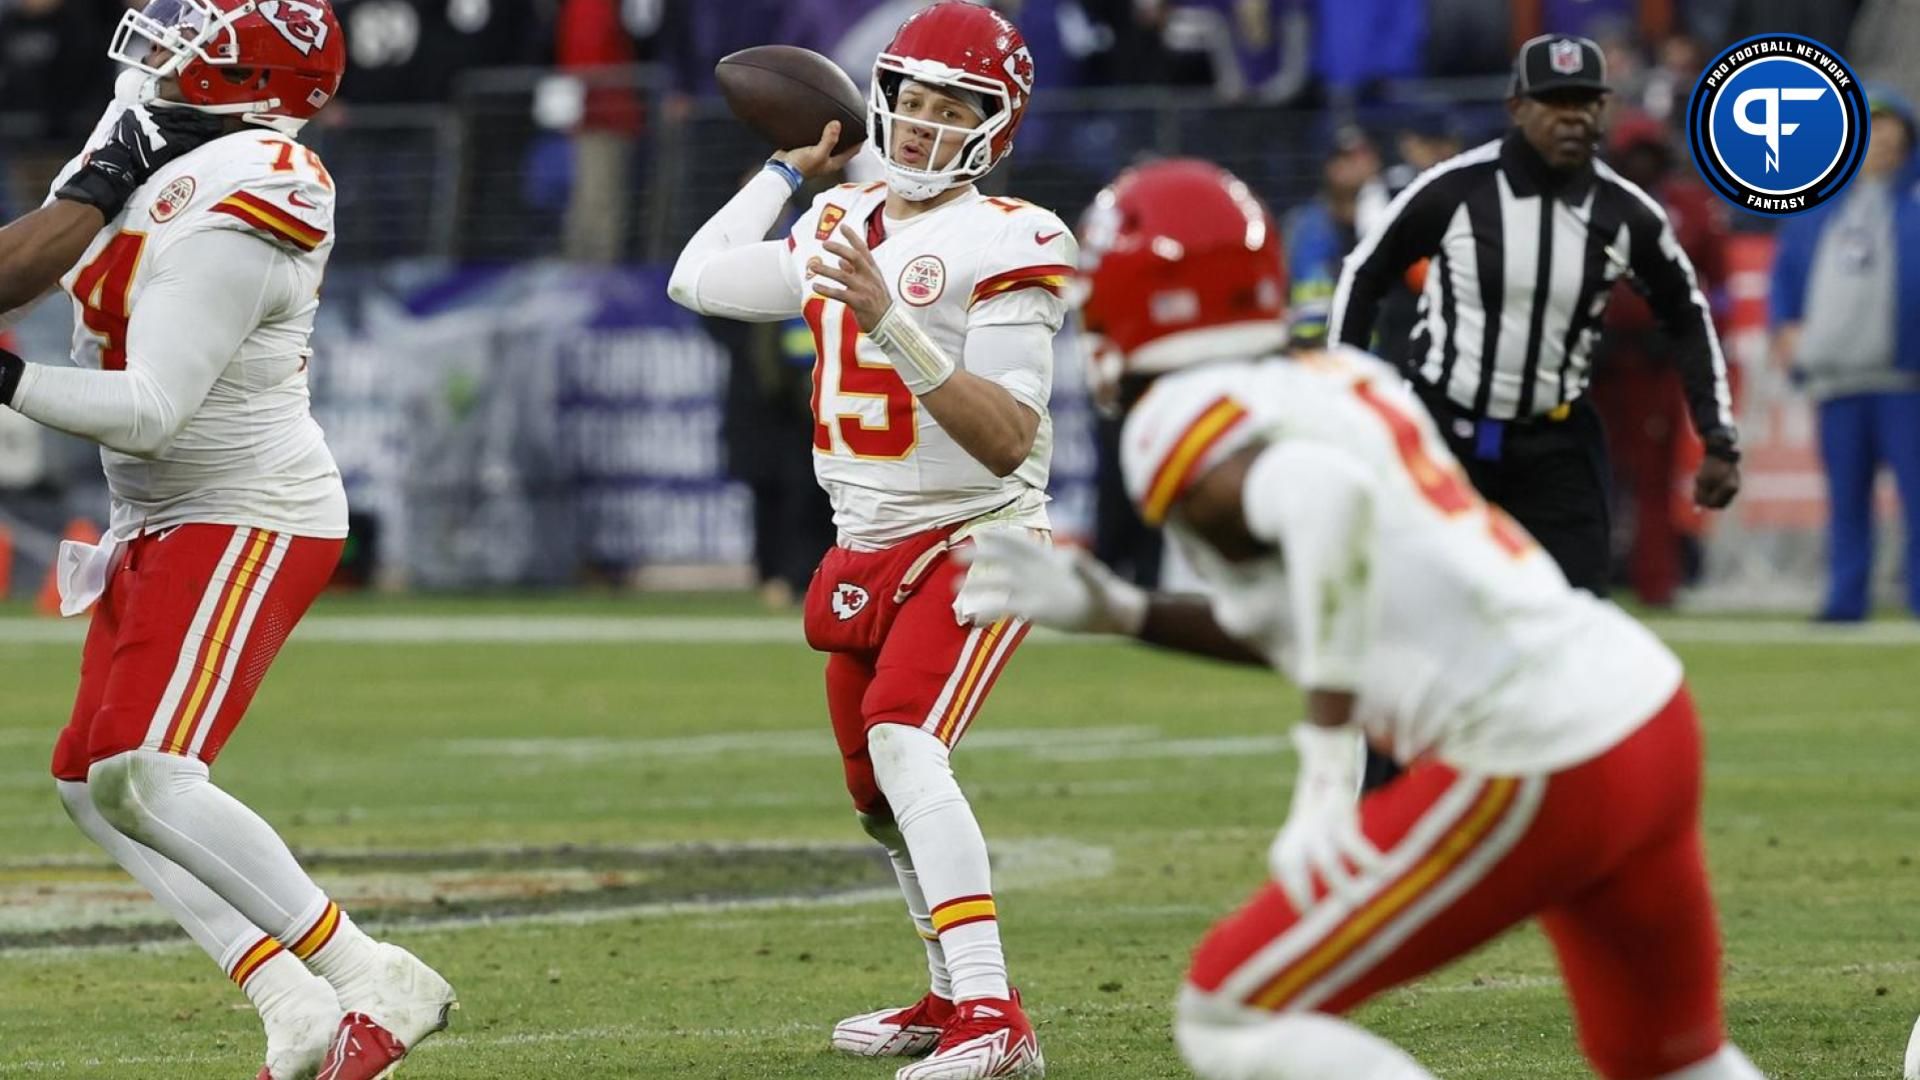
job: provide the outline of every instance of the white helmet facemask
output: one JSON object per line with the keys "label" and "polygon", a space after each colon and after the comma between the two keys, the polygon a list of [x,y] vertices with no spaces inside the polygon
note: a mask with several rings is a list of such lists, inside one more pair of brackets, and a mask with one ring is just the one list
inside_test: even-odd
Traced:
{"label": "white helmet facemask", "polygon": [[[925,201],[959,184],[979,180],[997,164],[992,143],[1013,119],[1006,88],[994,79],[963,72],[935,61],[916,60],[882,52],[877,59],[869,92],[871,148],[882,160],[890,190],[911,202]],[[978,127],[966,128],[925,119],[900,117],[895,108],[899,90],[909,81],[964,98],[976,98],[985,106],[986,118]],[[934,133],[924,169],[896,161],[893,144],[896,122]],[[950,147],[959,147],[944,169],[933,167]]]}

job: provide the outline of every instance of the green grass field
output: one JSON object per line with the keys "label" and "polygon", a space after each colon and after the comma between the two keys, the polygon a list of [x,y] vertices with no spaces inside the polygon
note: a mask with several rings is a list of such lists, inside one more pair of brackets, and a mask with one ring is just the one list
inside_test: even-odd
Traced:
{"label": "green grass field", "polygon": [[[739,607],[575,601],[330,602],[286,652],[215,776],[277,825],[338,895],[445,972],[463,993],[453,1029],[415,1054],[406,1078],[891,1078],[887,1063],[839,1059],[825,1048],[834,1018],[918,996],[924,962],[882,867],[860,850],[819,699],[819,661],[775,622],[738,619]],[[1283,746],[1296,699],[1278,680],[1109,644],[1032,643],[1014,663],[956,760],[997,856],[1005,942],[1056,1078],[1184,1077],[1168,1033],[1168,1004],[1199,934],[1262,878],[1265,847],[1284,813],[1292,763]],[[1920,999],[1920,680],[1920,633],[1901,623],[1835,636],[1728,621],[1672,625],[1709,723],[1709,843],[1728,947],[1726,998],[1733,1035],[1771,1077],[1822,1080],[1893,1078]],[[243,999],[68,825],[45,775],[47,749],[68,708],[78,645],[48,638],[46,624],[4,617],[0,638],[0,1077],[250,1077],[259,1067],[259,1030]],[[1585,1077],[1547,949],[1525,928],[1448,971],[1369,1006],[1360,1016],[1450,1080]]]}

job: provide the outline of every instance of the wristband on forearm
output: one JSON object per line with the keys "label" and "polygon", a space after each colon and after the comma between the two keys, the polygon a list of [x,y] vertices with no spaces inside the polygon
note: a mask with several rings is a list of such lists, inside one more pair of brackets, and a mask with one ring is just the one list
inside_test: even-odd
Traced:
{"label": "wristband on forearm", "polygon": [[17,389],[26,369],[24,360],[10,352],[0,348],[0,406],[11,406]]}
{"label": "wristband on forearm", "polygon": [[763,168],[782,177],[789,186],[790,194],[798,192],[803,185],[805,179],[798,169],[786,162],[777,158],[769,158]]}
{"label": "wristband on forearm", "polygon": [[923,396],[942,386],[957,370],[952,360],[947,357],[911,316],[902,311],[900,305],[894,304],[867,336],[892,359],[895,370],[911,392],[917,396]]}
{"label": "wristband on forearm", "polygon": [[54,194],[57,199],[95,206],[109,221],[117,217],[138,185],[130,182],[130,177],[116,171],[100,168],[90,164],[77,172]]}

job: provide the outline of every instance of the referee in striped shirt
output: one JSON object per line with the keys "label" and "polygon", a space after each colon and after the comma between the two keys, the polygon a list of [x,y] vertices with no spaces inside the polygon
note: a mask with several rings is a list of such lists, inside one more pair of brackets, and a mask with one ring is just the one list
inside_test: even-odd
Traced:
{"label": "referee in striped shirt", "polygon": [[1722,509],[1739,490],[1739,452],[1723,355],[1698,281],[1658,202],[1593,157],[1608,89],[1601,49],[1586,38],[1550,35],[1527,41],[1516,59],[1508,107],[1514,125],[1505,137],[1442,162],[1413,181],[1345,261],[1330,316],[1329,339],[1369,347],[1383,298],[1404,278],[1420,293],[1420,313],[1410,340],[1408,374],[1480,492],[1520,521],[1554,557],[1572,584],[1605,596],[1610,564],[1609,468],[1601,422],[1585,395],[1609,291],[1623,277],[1645,294],[1677,351],[1693,421],[1707,449],[1693,492],[1699,505]]}

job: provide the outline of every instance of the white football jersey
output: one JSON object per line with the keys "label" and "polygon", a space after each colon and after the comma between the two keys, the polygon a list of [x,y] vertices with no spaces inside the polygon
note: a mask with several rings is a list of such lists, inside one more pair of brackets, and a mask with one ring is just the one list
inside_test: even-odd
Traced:
{"label": "white football jersey", "polygon": [[[1066,314],[1065,286],[1078,258],[1073,234],[1053,213],[1020,200],[971,194],[903,222],[885,219],[886,184],[843,185],[823,193],[793,227],[788,239],[789,273],[804,295],[803,315],[815,338],[813,451],[816,475],[831,498],[842,542],[866,548],[890,545],[925,530],[994,513],[1008,524],[1046,529],[1045,496],[1052,445],[1052,424],[1047,410],[1052,378],[1050,364],[965,358],[965,344],[970,327],[1039,323],[1056,333]],[[887,357],[861,333],[850,308],[812,293],[809,260],[837,261],[821,248],[844,224],[866,239],[896,301],[956,365],[1002,386],[1041,417],[1035,444],[1023,464],[1007,477],[997,477],[948,435],[901,381]]]}
{"label": "white football jersey", "polygon": [[[82,368],[124,369],[129,355],[146,356],[129,332],[147,284],[163,271],[192,271],[169,263],[183,238],[210,230],[233,230],[270,243],[289,263],[288,272],[274,275],[282,284],[257,298],[228,296],[208,288],[192,307],[203,312],[237,304],[254,305],[252,329],[203,401],[173,439],[153,457],[140,457],[102,448],[115,534],[125,535],[187,523],[239,524],[331,539],[346,535],[346,502],[340,474],[311,411],[307,367],[320,287],[333,242],[335,192],[319,156],[288,136],[259,127],[216,139],[165,166],[132,195],[120,216],[109,222],[61,284],[75,301],[74,363]],[[191,334],[192,311],[167,322]],[[54,183],[55,190],[82,161],[77,157]],[[95,138],[109,130],[115,114],[109,111]]]}
{"label": "white football jersey", "polygon": [[[1480,499],[1420,403],[1393,368],[1364,353],[1344,348],[1328,353],[1201,366],[1159,378],[1126,419],[1121,452],[1128,491],[1149,521],[1167,521],[1169,532],[1202,578],[1218,622],[1303,687],[1353,692],[1357,721],[1374,744],[1401,762],[1433,755],[1462,768],[1499,772],[1552,770],[1587,760],[1622,740],[1668,700],[1681,683],[1680,662],[1650,632],[1612,605],[1569,586],[1551,557],[1514,521]],[[1229,454],[1260,439],[1268,444],[1246,479],[1242,510],[1254,535],[1277,543],[1274,555],[1230,564],[1168,511],[1191,483]]]}

